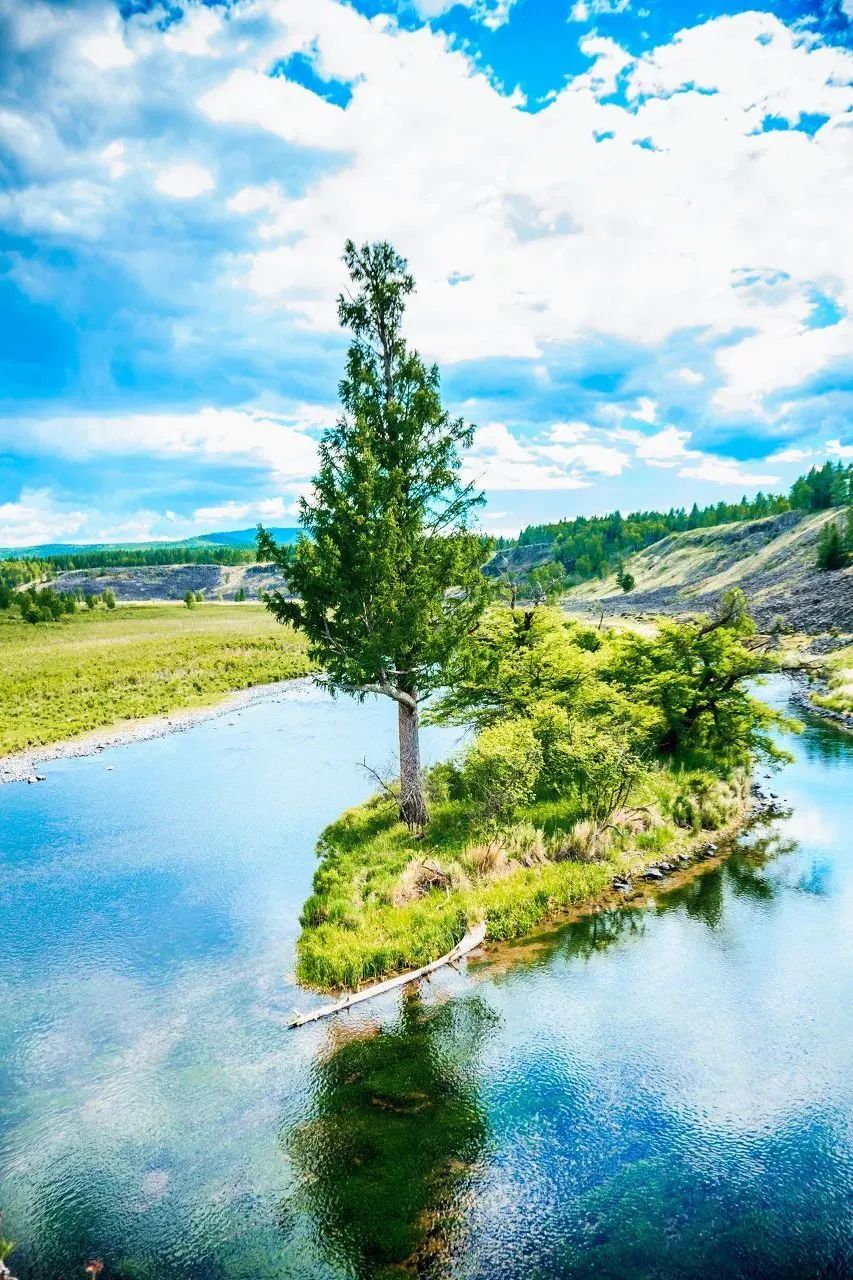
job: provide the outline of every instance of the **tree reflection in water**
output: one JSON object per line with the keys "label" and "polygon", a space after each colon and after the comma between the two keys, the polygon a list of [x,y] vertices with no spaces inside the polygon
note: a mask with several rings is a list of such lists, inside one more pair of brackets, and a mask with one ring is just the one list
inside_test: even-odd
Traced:
{"label": "tree reflection in water", "polygon": [[330,1260],[365,1279],[395,1274],[408,1261],[446,1247],[459,1214],[466,1175],[483,1151],[487,1129],[477,1095],[472,1067],[483,1039],[497,1018],[479,996],[460,997],[438,1007],[425,1008],[417,992],[405,996],[398,1024],[341,1042],[314,1066],[312,1115],[284,1137],[301,1184],[289,1209],[307,1213]]}

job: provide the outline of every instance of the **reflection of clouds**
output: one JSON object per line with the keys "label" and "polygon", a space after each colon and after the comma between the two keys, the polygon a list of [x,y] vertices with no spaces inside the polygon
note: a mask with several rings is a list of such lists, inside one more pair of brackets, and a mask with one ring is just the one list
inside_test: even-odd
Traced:
{"label": "reflection of clouds", "polygon": [[840,834],[836,821],[824,809],[804,803],[799,803],[784,823],[784,832],[791,838],[804,844],[812,844],[818,842],[827,846],[838,840]]}
{"label": "reflection of clouds", "polygon": [[[158,1211],[156,1232],[163,1248],[201,1257],[214,1239],[238,1239],[248,1229],[244,1200],[273,1209],[287,1182],[287,1169],[274,1140],[284,1112],[299,1110],[311,1054],[269,1019],[270,1008],[246,974],[224,962],[187,971],[159,991],[126,975],[86,974],[77,985],[63,983],[60,999],[49,986],[30,992],[33,1000],[43,999],[49,1028],[50,1063],[46,1066],[36,1043],[18,1060],[17,1085],[26,1109],[6,1144],[0,1194],[19,1219],[43,1221],[48,1202],[85,1203],[95,1192],[115,1221],[115,1239],[125,1247],[148,1248],[144,1239],[128,1243],[136,1228],[129,1217]],[[254,958],[268,989],[283,957],[278,949]],[[147,1164],[148,1153],[157,1153],[154,1168]]]}
{"label": "reflection of clouds", "polygon": [[549,1069],[558,1073],[560,1090],[580,1099],[592,1091],[598,1111],[624,1115],[638,1099],[687,1128],[726,1143],[767,1133],[796,1117],[853,1105],[851,1061],[853,1014],[843,976],[851,956],[850,932],[841,906],[849,903],[850,887],[842,900],[789,895],[783,884],[773,912],[727,891],[720,927],[712,932],[682,912],[650,914],[647,933],[596,955],[588,965],[555,963],[520,982],[494,988],[507,1024],[516,1030],[501,1062],[492,1063],[496,1085],[517,1092],[537,1076],[525,1066],[530,1047],[548,1045]]}
{"label": "reflection of clouds", "polygon": [[[853,1019],[848,980],[853,964],[853,871],[839,858],[832,864],[844,890],[831,899],[805,895],[782,878],[772,905],[736,894],[733,882],[726,882],[720,924],[713,930],[683,909],[647,912],[645,932],[626,935],[584,963],[566,958],[568,946],[555,951],[550,965],[493,984],[486,996],[500,1012],[505,1032],[484,1063],[491,1129],[500,1136],[496,1157],[481,1174],[469,1223],[469,1244],[482,1274],[525,1252],[528,1274],[538,1267],[546,1275],[551,1258],[580,1227],[586,1193],[601,1193],[596,1227],[617,1237],[632,1204],[618,1206],[617,1175],[633,1178],[637,1212],[666,1220],[667,1206],[655,1199],[660,1170],[669,1170],[685,1190],[683,1231],[708,1201],[696,1189],[707,1178],[707,1195],[723,1197],[715,1212],[738,1216],[738,1185],[766,1205],[790,1198],[792,1232],[807,1211],[803,1188],[823,1177],[833,1189],[849,1185],[853,1091]],[[710,1208],[706,1227],[719,1227]]]}

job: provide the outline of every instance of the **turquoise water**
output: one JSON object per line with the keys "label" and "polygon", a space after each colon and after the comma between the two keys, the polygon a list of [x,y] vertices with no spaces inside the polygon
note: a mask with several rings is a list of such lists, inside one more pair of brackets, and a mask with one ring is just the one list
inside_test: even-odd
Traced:
{"label": "turquoise water", "polygon": [[[312,1000],[289,984],[299,908],[310,887],[315,836],[331,817],[370,789],[360,760],[382,767],[393,752],[393,716],[386,705],[334,703],[305,687],[175,736],[48,766],[44,784],[0,788],[0,1093],[0,1233],[22,1242],[12,1261],[21,1279],[79,1277],[89,1257],[105,1259],[104,1278],[384,1277],[406,1261],[418,1274],[461,1277],[832,1277],[853,1275],[853,741],[815,723],[791,745],[797,759],[770,784],[791,806],[790,816],[753,831],[734,858],[653,902],[545,934],[433,981],[417,997],[390,997],[345,1020],[287,1032],[291,1010]],[[453,736],[431,734],[433,754],[452,749]]]}

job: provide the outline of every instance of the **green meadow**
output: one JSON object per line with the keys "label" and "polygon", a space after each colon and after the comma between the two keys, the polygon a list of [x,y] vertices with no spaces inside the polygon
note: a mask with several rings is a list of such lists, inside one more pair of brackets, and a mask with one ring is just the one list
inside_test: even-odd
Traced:
{"label": "green meadow", "polygon": [[311,668],[304,639],[275,621],[261,604],[210,604],[188,609],[182,604],[134,605],[108,610],[81,611],[55,622],[32,626],[11,615],[0,614],[0,755],[42,746],[122,722],[210,704],[232,691],[308,674]]}

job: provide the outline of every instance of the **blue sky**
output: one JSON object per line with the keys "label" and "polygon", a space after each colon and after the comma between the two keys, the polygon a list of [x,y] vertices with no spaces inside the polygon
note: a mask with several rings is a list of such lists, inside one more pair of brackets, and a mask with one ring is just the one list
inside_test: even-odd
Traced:
{"label": "blue sky", "polygon": [[730,499],[758,489],[784,489],[809,464],[853,453],[853,1],[665,4],[655,0],[238,0],[231,3],[0,0],[0,545],[184,536],[201,530],[294,522],[298,499],[311,480],[318,434],[333,417],[345,343],[334,320],[344,238],[390,238],[409,259],[419,286],[408,316],[410,338],[441,367],[447,403],[479,426],[465,469],[488,492],[483,527],[499,533],[559,515]]}

